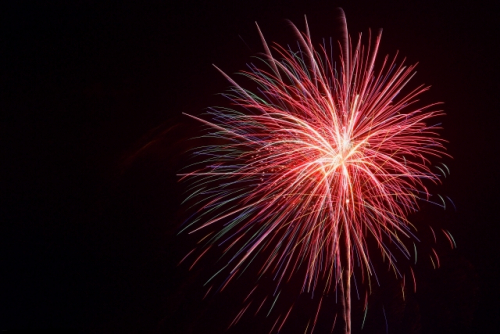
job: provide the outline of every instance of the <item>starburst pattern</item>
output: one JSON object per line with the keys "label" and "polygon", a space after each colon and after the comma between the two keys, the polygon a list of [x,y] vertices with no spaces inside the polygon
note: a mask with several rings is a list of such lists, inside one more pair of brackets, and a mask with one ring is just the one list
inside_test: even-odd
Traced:
{"label": "starburst pattern", "polygon": [[[333,45],[314,48],[308,29],[303,33],[293,26],[298,38],[297,51],[276,45],[271,50],[259,31],[266,51],[261,60],[266,66],[249,65],[249,71],[240,72],[258,88],[246,89],[221,71],[233,86],[227,96],[233,103],[233,108],[211,108],[203,118],[189,116],[205,124],[210,129],[206,137],[214,143],[200,148],[195,153],[203,159],[182,176],[191,179],[190,198],[196,199],[198,215],[184,227],[192,233],[206,231],[201,254],[195,262],[213,245],[224,247],[227,260],[223,268],[229,272],[226,284],[260,255],[267,260],[260,262],[260,273],[272,273],[278,288],[301,268],[305,268],[301,291],[313,291],[320,286],[325,294],[336,289],[341,290],[346,333],[350,333],[351,284],[356,263],[363,281],[370,280],[375,273],[371,259],[374,251],[366,242],[371,238],[392,268],[398,273],[393,245],[406,257],[412,256],[405,243],[413,238],[413,228],[406,216],[418,210],[418,201],[430,198],[425,181],[438,182],[438,177],[430,168],[430,158],[444,156],[443,141],[436,132],[439,127],[427,125],[429,120],[443,114],[431,105],[419,107],[417,97],[429,88],[422,85],[410,91],[406,86],[414,74],[415,65],[408,66],[394,58],[385,57],[381,64],[375,64],[381,33],[365,47],[360,34],[355,47],[346,31],[339,44],[340,54],[336,64],[332,55]],[[247,310],[248,306],[238,314],[236,321]]]}

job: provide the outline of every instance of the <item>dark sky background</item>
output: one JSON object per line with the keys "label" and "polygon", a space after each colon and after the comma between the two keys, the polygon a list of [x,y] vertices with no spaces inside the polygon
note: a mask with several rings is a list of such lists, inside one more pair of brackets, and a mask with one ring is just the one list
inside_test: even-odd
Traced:
{"label": "dark sky background", "polygon": [[[222,101],[217,95],[229,85],[210,64],[214,63],[230,74],[244,68],[254,54],[263,51],[253,21],[258,21],[268,41],[287,44],[295,41],[285,18],[303,28],[303,15],[307,14],[314,42],[338,34],[335,7],[343,6],[351,34],[384,28],[380,56],[398,51],[412,63],[419,62],[414,84],[432,84],[432,90],[421,97],[427,103],[443,101],[447,116],[442,119],[451,159],[443,159],[452,170],[444,185],[433,190],[451,197],[458,210],[423,206],[423,212],[409,218],[418,225],[430,224],[451,230],[459,247],[452,252],[442,235],[436,248],[441,255],[441,269],[435,270],[423,259],[415,268],[418,290],[403,302],[390,283],[376,290],[363,333],[386,333],[382,310],[386,310],[389,333],[493,333],[500,317],[500,243],[498,151],[500,120],[499,47],[499,11],[488,2],[426,1],[181,1],[73,1],[51,4],[12,1],[0,9],[1,198],[0,205],[0,329],[72,329],[88,333],[223,333],[242,305],[237,291],[249,292],[245,286],[203,301],[203,279],[217,267],[205,262],[192,271],[178,263],[197,241],[186,236],[176,236],[178,226],[186,214],[179,208],[183,190],[175,174],[186,160],[182,154],[190,145],[185,139],[197,134],[198,126],[181,115],[181,111],[196,114]],[[268,333],[272,320],[251,316],[227,333]],[[303,333],[308,316],[297,313],[284,333]],[[353,315],[354,331],[359,333],[360,319],[359,314]],[[423,240],[429,241],[429,230],[422,228]],[[317,333],[330,332],[320,326]]]}

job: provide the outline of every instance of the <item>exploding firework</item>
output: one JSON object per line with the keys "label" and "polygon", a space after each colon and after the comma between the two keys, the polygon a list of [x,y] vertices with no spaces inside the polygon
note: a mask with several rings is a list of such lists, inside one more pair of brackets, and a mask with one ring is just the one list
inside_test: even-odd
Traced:
{"label": "exploding firework", "polygon": [[[351,288],[355,272],[361,281],[368,282],[375,276],[372,253],[382,254],[396,274],[400,276],[392,249],[398,249],[407,258],[413,256],[406,244],[414,238],[414,229],[406,216],[417,211],[419,200],[430,200],[426,182],[439,183],[438,175],[431,170],[429,159],[445,155],[443,141],[436,132],[440,128],[426,124],[430,119],[444,114],[432,105],[416,107],[417,97],[429,88],[423,86],[401,93],[415,73],[415,65],[408,66],[394,58],[385,57],[381,64],[375,64],[381,37],[381,32],[364,47],[360,34],[355,46],[350,38],[342,15],[345,30],[339,45],[338,61],[334,62],[332,45],[313,46],[306,20],[306,32],[301,32],[292,25],[298,39],[297,50],[276,45],[270,48],[258,28],[265,50],[261,60],[265,66],[249,65],[249,70],[241,72],[257,88],[246,89],[220,70],[232,86],[227,96],[232,102],[233,108],[211,108],[203,118],[190,116],[206,125],[209,130],[205,138],[213,143],[197,149],[196,156],[201,157],[182,177],[191,179],[188,200],[196,200],[198,214],[182,228],[192,233],[203,233],[200,250],[193,265],[212,247],[222,247],[226,260],[219,273],[226,273],[224,286],[253,262],[259,262],[259,275],[272,274],[276,291],[298,272],[305,273],[300,276],[302,292],[320,290],[323,295],[334,291],[341,296],[346,333],[351,333]],[[274,330],[280,331],[292,308],[275,322]],[[250,308],[249,303],[237,316],[234,323]],[[321,302],[311,327],[312,333]],[[260,310],[265,301],[254,306]],[[377,247],[368,246],[372,239]]]}

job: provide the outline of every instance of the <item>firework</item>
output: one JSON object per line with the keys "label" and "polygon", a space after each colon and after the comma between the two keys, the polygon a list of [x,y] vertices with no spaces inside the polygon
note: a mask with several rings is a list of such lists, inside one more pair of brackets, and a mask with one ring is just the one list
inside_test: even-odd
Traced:
{"label": "firework", "polygon": [[[217,68],[233,86],[227,96],[232,102],[233,108],[211,108],[203,118],[190,116],[206,125],[209,130],[205,138],[213,143],[197,149],[196,156],[201,157],[182,178],[190,178],[189,199],[197,202],[197,215],[182,230],[200,234],[202,248],[193,265],[212,247],[222,247],[227,259],[219,272],[226,272],[224,286],[247,268],[252,261],[260,263],[260,274],[270,273],[275,279],[276,291],[301,269],[302,292],[319,291],[325,295],[334,291],[341,295],[346,334],[351,332],[351,286],[354,272],[364,282],[369,282],[375,274],[371,253],[381,254],[399,276],[393,245],[408,259],[412,256],[407,243],[412,241],[414,228],[406,217],[417,210],[419,200],[429,200],[426,182],[439,183],[438,175],[431,170],[429,159],[444,156],[443,141],[436,132],[439,127],[426,124],[430,119],[443,114],[432,105],[416,107],[417,97],[429,88],[422,86],[400,93],[414,75],[415,65],[408,66],[394,58],[385,57],[376,67],[376,58],[381,38],[381,32],[364,47],[360,33],[356,45],[349,37],[343,16],[345,31],[339,45],[340,52],[337,58],[333,58],[333,44],[314,47],[306,24],[306,32],[301,32],[292,25],[298,39],[296,50],[275,45],[270,49],[259,29],[265,51],[261,60],[264,66],[249,65],[249,70],[241,72],[257,88],[247,89]],[[275,322],[272,331],[281,329],[293,306]],[[273,297],[253,305],[259,312],[265,303],[271,304]],[[249,303],[236,315],[235,322],[250,308]],[[368,239],[373,239],[379,250],[367,246]],[[322,299],[310,328],[313,332]]]}

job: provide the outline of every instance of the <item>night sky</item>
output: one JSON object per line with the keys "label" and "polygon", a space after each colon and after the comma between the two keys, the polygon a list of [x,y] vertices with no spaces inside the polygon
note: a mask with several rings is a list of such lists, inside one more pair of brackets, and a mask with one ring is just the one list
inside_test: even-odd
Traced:
{"label": "night sky", "polygon": [[[184,153],[197,142],[186,140],[199,134],[200,126],[180,113],[201,114],[206,107],[227,103],[219,95],[229,84],[211,65],[215,64],[230,75],[244,68],[262,48],[254,21],[258,21],[268,41],[295,43],[287,18],[303,29],[303,16],[307,15],[314,43],[339,34],[336,7],[343,7],[351,34],[384,28],[380,57],[398,51],[410,64],[419,62],[413,84],[432,84],[431,90],[420,97],[426,104],[442,100],[447,116],[440,119],[451,158],[442,159],[452,171],[441,186],[430,190],[449,196],[457,207],[444,210],[423,204],[422,211],[409,219],[421,228],[423,242],[433,243],[427,224],[450,230],[459,247],[452,251],[442,234],[436,249],[441,256],[441,268],[435,271],[425,257],[416,265],[417,291],[402,301],[397,283],[390,281],[375,290],[364,330],[360,331],[361,313],[353,314],[354,333],[387,333],[382,308],[387,316],[389,333],[494,333],[500,316],[500,241],[498,152],[500,122],[499,23],[500,11],[487,2],[427,1],[181,1],[66,1],[58,5],[13,1],[0,7],[0,94],[2,159],[0,217],[0,330],[73,330],[84,333],[223,333],[242,305],[240,297],[254,287],[244,279],[230,291],[203,300],[205,278],[217,269],[210,257],[192,270],[177,264],[195,245],[197,239],[176,233],[187,213],[180,204],[184,187],[175,175],[188,159]],[[273,320],[249,315],[226,333],[268,333]],[[282,332],[303,334],[308,318],[308,301],[303,301],[297,313]],[[329,321],[319,325],[317,333],[330,333]]]}

